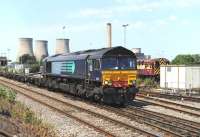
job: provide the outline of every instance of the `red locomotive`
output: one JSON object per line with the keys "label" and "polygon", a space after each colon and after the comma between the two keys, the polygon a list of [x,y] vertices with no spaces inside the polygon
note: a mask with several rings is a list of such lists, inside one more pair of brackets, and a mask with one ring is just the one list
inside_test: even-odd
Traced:
{"label": "red locomotive", "polygon": [[140,77],[144,77],[147,78],[145,77],[154,78],[159,78],[160,72],[160,65],[164,65],[169,64],[169,60],[168,60],[165,58],[157,58],[155,59],[141,59],[137,61],[138,76]]}

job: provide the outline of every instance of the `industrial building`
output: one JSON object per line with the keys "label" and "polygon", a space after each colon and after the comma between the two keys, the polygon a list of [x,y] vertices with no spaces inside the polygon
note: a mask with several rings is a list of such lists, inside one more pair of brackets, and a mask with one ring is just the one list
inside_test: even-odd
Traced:
{"label": "industrial building", "polygon": [[141,48],[134,48],[133,47],[132,52],[135,53],[138,60],[149,59],[151,59],[151,56],[149,55],[145,55],[145,54],[141,52]]}
{"label": "industrial building", "polygon": [[161,66],[160,71],[160,86],[161,88],[174,89],[180,89],[184,90],[193,89],[200,89],[200,67],[199,65],[195,66],[181,65],[163,65],[165,66]]}
{"label": "industrial building", "polygon": [[0,57],[0,66],[6,66],[8,63],[7,57]]}

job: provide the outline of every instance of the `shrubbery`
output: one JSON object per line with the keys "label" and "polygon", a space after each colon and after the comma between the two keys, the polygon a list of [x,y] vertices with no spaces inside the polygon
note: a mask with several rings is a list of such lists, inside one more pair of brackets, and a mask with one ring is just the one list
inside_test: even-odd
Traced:
{"label": "shrubbery", "polygon": [[1,115],[12,118],[15,121],[20,121],[21,124],[20,127],[25,130],[24,131],[25,136],[36,136],[41,137],[39,136],[46,137],[54,137],[55,135],[55,133],[53,131],[51,126],[47,124],[43,123],[41,119],[37,118],[33,112],[23,104],[19,102],[15,101],[16,97],[16,93],[10,89],[2,86],[0,84],[0,115]]}
{"label": "shrubbery", "polygon": [[191,55],[190,54],[186,55],[178,55],[172,60],[171,64],[180,65],[189,65],[196,64],[200,64],[200,55],[199,54],[195,54]]}
{"label": "shrubbery", "polygon": [[16,97],[16,93],[12,91],[10,91],[12,90],[1,86],[0,87],[0,97],[1,101],[3,99],[10,101],[8,102],[14,102]]}
{"label": "shrubbery", "polygon": [[153,87],[151,88],[156,87],[157,87],[157,83],[155,79],[151,78],[138,78],[136,82],[137,82],[137,86],[140,87]]}

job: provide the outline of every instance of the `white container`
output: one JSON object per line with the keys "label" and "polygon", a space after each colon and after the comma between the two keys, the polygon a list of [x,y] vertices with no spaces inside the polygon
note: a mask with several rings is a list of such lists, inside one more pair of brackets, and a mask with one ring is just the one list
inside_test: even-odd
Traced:
{"label": "white container", "polygon": [[187,89],[200,89],[200,66],[196,66],[178,65],[162,65],[160,69],[160,86],[161,88],[178,89],[186,90]]}

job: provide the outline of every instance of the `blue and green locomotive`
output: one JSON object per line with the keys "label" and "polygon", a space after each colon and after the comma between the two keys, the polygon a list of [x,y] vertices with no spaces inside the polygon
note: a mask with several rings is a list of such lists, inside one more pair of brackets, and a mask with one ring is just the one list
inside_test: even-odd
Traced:
{"label": "blue and green locomotive", "polygon": [[60,54],[48,57],[43,60],[44,67],[42,75],[43,75],[42,83],[50,89],[57,89],[79,96],[84,97],[109,104],[114,104],[121,105],[133,100],[138,90],[136,87],[136,77],[137,73],[136,58],[135,54],[131,51],[123,47],[119,46],[119,47],[106,48],[90,50],[76,52],[72,53],[64,54]]}

